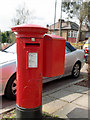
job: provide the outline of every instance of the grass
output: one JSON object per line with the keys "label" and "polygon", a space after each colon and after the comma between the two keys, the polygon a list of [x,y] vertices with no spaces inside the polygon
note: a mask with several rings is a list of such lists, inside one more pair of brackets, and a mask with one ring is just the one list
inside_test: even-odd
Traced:
{"label": "grass", "polygon": [[[2,115],[0,120],[8,120],[6,119],[11,120],[15,120],[16,118],[16,110],[15,109],[11,111],[3,114]],[[42,120],[65,120],[57,117],[59,116],[53,116],[47,113],[43,112],[42,115]]]}

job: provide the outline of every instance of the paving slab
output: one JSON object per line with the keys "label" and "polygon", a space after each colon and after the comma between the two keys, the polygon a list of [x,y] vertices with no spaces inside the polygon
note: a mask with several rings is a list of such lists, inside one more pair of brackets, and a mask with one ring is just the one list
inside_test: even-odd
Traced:
{"label": "paving slab", "polygon": [[77,99],[83,95],[79,93],[74,93],[69,91],[61,90],[59,91],[58,91],[49,95],[49,96],[63,100],[69,102],[71,102]]}
{"label": "paving slab", "polygon": [[45,104],[47,104],[51,102],[56,100],[57,99],[49,96],[45,96],[43,97],[42,98],[42,102],[43,106]]}
{"label": "paving slab", "polygon": [[70,103],[68,103],[68,104],[64,106],[64,107],[53,113],[53,115],[54,115],[60,118],[88,118],[88,110],[86,108]]}
{"label": "paving slab", "polygon": [[43,105],[43,109],[42,107],[43,112],[47,112],[47,113],[51,114],[58,110],[59,109],[60,109],[68,103],[61,100],[55,100],[53,101],[52,101],[48,103]]}
{"label": "paving slab", "polygon": [[72,102],[74,103],[81,106],[88,108],[89,107],[88,104],[88,95],[82,95],[82,96],[74,101]]}
{"label": "paving slab", "polygon": [[62,98],[61,99],[66,101],[70,103],[77,99],[81,97],[83,95],[76,93],[72,93],[74,94],[71,94]]}
{"label": "paving slab", "polygon": [[88,91],[88,88],[86,87],[81,86],[77,85],[73,85],[64,89],[65,91],[69,91],[73,92],[80,93]]}

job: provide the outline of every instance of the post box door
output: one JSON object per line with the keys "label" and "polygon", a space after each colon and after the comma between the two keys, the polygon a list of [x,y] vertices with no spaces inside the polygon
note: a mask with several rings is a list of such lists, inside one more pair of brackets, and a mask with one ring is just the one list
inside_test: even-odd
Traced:
{"label": "post box door", "polygon": [[65,56],[65,39],[59,36],[53,35],[48,35],[48,34],[44,36],[44,43],[43,52],[44,50],[43,55],[44,55],[43,62],[43,76],[46,77],[51,77],[58,76],[64,74],[64,70]]}
{"label": "post box door", "polygon": [[[32,108],[38,106],[40,106],[42,103],[42,74],[43,69],[42,67],[43,63],[42,65],[43,59],[43,53],[42,49],[43,41],[44,40],[35,38],[35,41],[31,41],[31,38],[26,38],[25,37],[24,42],[22,38],[20,40],[20,37],[18,41],[17,39],[17,46],[21,45],[20,46],[22,47],[18,47],[17,52],[18,50],[18,54],[17,58],[19,63],[18,63],[20,67],[18,67],[18,71],[16,72],[18,72],[17,81],[17,85],[20,85],[24,87],[17,87],[17,92],[18,96],[21,96],[17,98],[17,104],[22,107],[28,108]],[[25,88],[23,89],[20,88]],[[36,101],[34,102],[31,101]],[[22,102],[19,102],[20,101]],[[32,103],[34,104],[31,104]]]}

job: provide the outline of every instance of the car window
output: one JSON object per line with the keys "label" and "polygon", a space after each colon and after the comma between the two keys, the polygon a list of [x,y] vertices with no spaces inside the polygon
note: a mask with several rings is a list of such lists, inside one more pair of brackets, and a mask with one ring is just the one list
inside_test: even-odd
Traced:
{"label": "car window", "polygon": [[70,43],[66,41],[66,45],[71,51],[75,51],[77,49],[73,47]]}
{"label": "car window", "polygon": [[72,52],[66,45],[65,50],[65,54]]}
{"label": "car window", "polygon": [[4,51],[10,53],[14,53],[15,55],[16,51],[16,43],[7,48],[2,51]]}

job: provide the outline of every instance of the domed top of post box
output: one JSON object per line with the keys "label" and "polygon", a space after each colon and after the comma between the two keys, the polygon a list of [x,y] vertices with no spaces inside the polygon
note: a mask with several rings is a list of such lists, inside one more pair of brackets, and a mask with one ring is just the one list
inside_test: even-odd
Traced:
{"label": "domed top of post box", "polygon": [[40,26],[38,25],[30,24],[26,24],[24,25],[18,25],[14,27],[11,28],[12,31],[17,33],[17,37],[32,37],[30,36],[34,37],[32,36],[36,37],[38,36],[39,37],[43,37],[41,36],[48,32],[48,29]]}
{"label": "domed top of post box", "polygon": [[46,34],[45,33],[44,38],[47,37],[45,38],[56,39],[64,40],[66,39],[60,36],[50,34]]}

